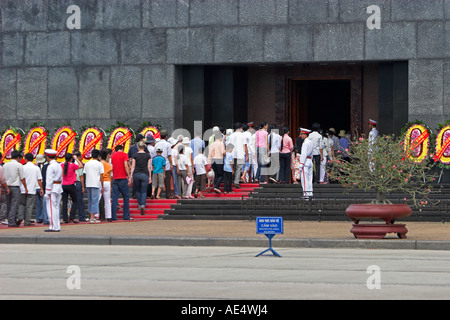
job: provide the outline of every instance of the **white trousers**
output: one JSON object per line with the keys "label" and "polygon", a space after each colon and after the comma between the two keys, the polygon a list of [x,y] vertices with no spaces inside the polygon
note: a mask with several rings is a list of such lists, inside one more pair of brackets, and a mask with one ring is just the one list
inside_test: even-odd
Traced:
{"label": "white trousers", "polygon": [[100,196],[103,196],[104,200],[105,217],[106,219],[110,219],[112,218],[111,201],[111,182],[109,181],[104,181],[103,186],[103,194]]}
{"label": "white trousers", "polygon": [[49,229],[52,230],[60,230],[60,203],[62,195],[58,193],[47,193],[45,194],[46,200],[46,204],[47,212],[49,223]]}
{"label": "white trousers", "polygon": [[326,174],[327,156],[324,156],[323,159],[320,164],[320,177],[319,182],[325,182]]}
{"label": "white trousers", "polygon": [[301,168],[300,169],[300,173],[301,183],[303,191],[303,196],[306,197],[312,197],[313,195],[313,166],[312,162],[309,158],[305,165]]}

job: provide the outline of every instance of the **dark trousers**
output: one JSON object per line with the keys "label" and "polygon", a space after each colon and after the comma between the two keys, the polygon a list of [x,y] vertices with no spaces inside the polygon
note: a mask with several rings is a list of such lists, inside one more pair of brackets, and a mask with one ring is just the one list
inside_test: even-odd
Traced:
{"label": "dark trousers", "polygon": [[166,195],[166,199],[170,199],[172,196],[171,185],[172,173],[170,169],[165,171],[164,184],[165,191]]}
{"label": "dark trousers", "polygon": [[290,183],[290,175],[291,157],[291,153],[280,153],[279,156],[280,162],[279,181],[286,183]]}
{"label": "dark trousers", "polygon": [[220,187],[220,185],[223,180],[224,171],[223,170],[223,159],[213,159],[212,168],[214,172],[214,188],[219,189]]}
{"label": "dark trousers", "polygon": [[76,182],[77,197],[77,201],[78,217],[80,221],[85,221],[85,209],[84,198],[82,190],[82,183],[79,181]]}
{"label": "dark trousers", "polygon": [[15,226],[16,224],[16,219],[18,211],[19,203],[21,194],[20,187],[13,186],[9,186],[10,192],[9,196],[8,193],[6,196],[7,208],[8,226]]}
{"label": "dark trousers", "polygon": [[314,173],[313,182],[315,183],[319,183],[320,181],[320,170],[321,172],[320,166],[321,162],[321,158],[320,154],[318,155],[313,155],[313,163],[315,171]]}
{"label": "dark trousers", "polygon": [[123,220],[130,220],[129,202],[130,196],[129,192],[128,179],[113,179],[112,186],[112,219],[113,221],[117,220],[117,210],[119,195],[121,194],[123,198]]}
{"label": "dark trousers", "polygon": [[232,176],[232,172],[224,171],[223,174],[224,188],[224,192],[231,192],[232,190],[232,182],[233,178]]}
{"label": "dark trousers", "polygon": [[75,214],[77,209],[78,203],[77,198],[78,198],[77,194],[76,185],[74,184],[72,185],[64,185],[62,186],[63,190],[62,199],[62,217],[65,222],[69,222],[68,211],[68,198],[70,194],[70,196],[72,200],[72,206],[70,212],[70,219],[73,220],[77,217],[76,216]]}

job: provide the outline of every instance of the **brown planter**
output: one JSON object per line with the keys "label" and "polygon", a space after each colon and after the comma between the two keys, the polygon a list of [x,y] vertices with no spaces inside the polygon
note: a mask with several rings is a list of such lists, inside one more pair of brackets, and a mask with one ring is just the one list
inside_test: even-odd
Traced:
{"label": "brown planter", "polygon": [[[406,238],[407,229],[404,224],[393,224],[397,219],[410,216],[412,212],[411,208],[405,204],[352,204],[346,210],[346,215],[355,222],[350,230],[356,238],[377,239],[383,239],[387,233],[396,233],[398,237],[403,239]],[[380,219],[386,222],[383,224],[378,223],[364,224],[358,224],[363,219]]]}

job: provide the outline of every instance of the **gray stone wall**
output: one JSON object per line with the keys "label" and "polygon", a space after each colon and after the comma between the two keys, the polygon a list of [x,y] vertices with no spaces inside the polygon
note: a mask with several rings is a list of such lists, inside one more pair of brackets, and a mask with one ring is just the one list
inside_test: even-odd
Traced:
{"label": "gray stone wall", "polygon": [[[94,123],[105,128],[119,120],[137,127],[144,121],[156,122],[171,130],[181,125],[181,83],[178,65],[201,64],[336,62],[409,60],[409,119],[423,118],[432,125],[450,118],[450,0],[177,0],[1,0],[0,94],[0,128],[10,125],[26,128],[30,123],[43,121],[50,127],[69,121],[75,127]],[[81,29],[69,30],[66,23],[73,13],[67,13],[67,8],[72,5],[80,7]],[[366,9],[375,4],[380,10],[380,29],[371,29],[367,23],[374,14]]]}

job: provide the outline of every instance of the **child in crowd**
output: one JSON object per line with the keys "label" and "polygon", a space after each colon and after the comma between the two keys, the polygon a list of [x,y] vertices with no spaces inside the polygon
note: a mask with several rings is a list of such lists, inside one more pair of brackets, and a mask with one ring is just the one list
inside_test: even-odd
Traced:
{"label": "child in crowd", "polygon": [[203,148],[201,153],[198,154],[194,159],[194,164],[196,175],[196,188],[195,193],[197,197],[204,198],[203,192],[205,192],[206,188],[206,180],[207,172],[206,174],[207,159],[205,155],[204,154],[204,148]]}
{"label": "child in crowd", "polygon": [[295,145],[291,156],[291,167],[294,184],[298,184],[300,180],[300,155],[298,152],[298,147],[296,146]]}
{"label": "child in crowd", "polygon": [[[152,163],[153,168],[152,185],[152,194],[151,199],[155,199],[153,198],[160,199],[160,195],[163,187],[164,185],[166,160],[165,159],[162,155],[163,151],[161,148],[157,148],[156,153],[157,155],[153,158]],[[155,189],[157,193],[155,198]]]}
{"label": "child in crowd", "polygon": [[209,164],[207,167],[210,168],[208,172],[207,170],[207,190],[210,192],[214,184],[215,173],[214,172],[210,166]]}
{"label": "child in crowd", "polygon": [[233,161],[232,150],[233,152],[233,146],[232,144],[228,144],[226,148],[226,154],[224,160],[224,193],[228,193],[232,192],[232,179],[234,174]]}

